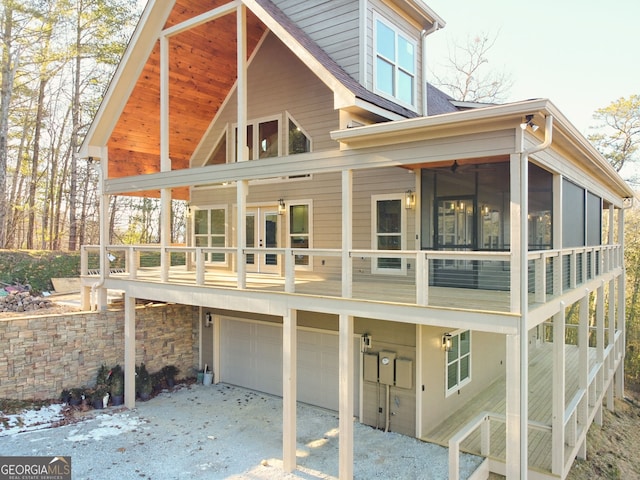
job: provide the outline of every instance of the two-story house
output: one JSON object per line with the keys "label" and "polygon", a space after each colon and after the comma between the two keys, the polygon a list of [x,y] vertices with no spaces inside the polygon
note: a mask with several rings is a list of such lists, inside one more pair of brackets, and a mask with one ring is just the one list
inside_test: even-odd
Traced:
{"label": "two-story house", "polygon": [[[134,404],[135,304],[137,298],[196,306],[201,315],[196,341],[202,363],[214,366],[215,380],[283,396],[283,462],[288,471],[296,468],[296,402],[301,401],[338,411],[341,479],[353,477],[353,418],[367,425],[450,446],[450,478],[457,478],[458,452],[462,449],[486,457],[476,479],[497,471],[511,478],[564,478],[576,457],[587,455],[586,430],[623,390],[624,321],[623,210],[634,193],[552,102],[543,98],[501,105],[462,105],[427,83],[428,38],[446,23],[421,0],[150,0],[83,144],[81,155],[99,162],[101,174],[101,244],[84,248],[83,302],[104,306],[106,288],[125,291],[126,405]],[[113,195],[141,195],[161,198],[160,245],[108,245],[108,202]],[[189,200],[187,245],[171,244],[171,199]],[[100,275],[90,275],[86,268],[90,254],[100,258]],[[109,258],[126,258],[125,272],[109,270]],[[147,252],[155,252],[155,265],[139,261]]]}

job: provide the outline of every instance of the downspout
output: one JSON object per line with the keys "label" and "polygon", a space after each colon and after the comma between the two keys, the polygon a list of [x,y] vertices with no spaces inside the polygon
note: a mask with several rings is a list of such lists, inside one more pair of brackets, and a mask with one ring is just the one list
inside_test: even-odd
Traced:
{"label": "downspout", "polygon": [[520,176],[521,180],[520,189],[520,203],[521,207],[520,218],[520,241],[521,245],[520,260],[520,309],[521,313],[520,336],[520,478],[526,480],[528,469],[528,346],[528,240],[528,159],[530,155],[548,148],[552,142],[553,117],[548,114],[545,118],[545,137],[542,143],[524,150],[520,154]]}
{"label": "downspout", "polygon": [[90,300],[92,304],[92,311],[95,304],[95,310],[98,310],[98,306],[97,289],[103,287],[106,277],[106,268],[108,267],[108,263],[106,260],[106,253],[107,235],[104,223],[107,217],[106,204],[104,197],[103,172],[102,162],[99,162],[94,166],[98,174],[99,198],[100,199],[99,203],[100,247],[100,271],[99,280],[91,286]]}
{"label": "downspout", "polygon": [[428,91],[427,72],[427,68],[426,37],[441,28],[441,27],[436,20],[430,28],[425,30],[422,30],[421,35],[422,63],[422,83],[424,86],[422,97],[422,116],[428,116],[427,110],[428,104]]}

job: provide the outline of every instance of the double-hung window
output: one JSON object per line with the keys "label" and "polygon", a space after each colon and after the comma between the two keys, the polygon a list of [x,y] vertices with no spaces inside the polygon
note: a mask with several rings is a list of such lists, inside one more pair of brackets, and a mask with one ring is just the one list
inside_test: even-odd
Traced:
{"label": "double-hung window", "polygon": [[447,396],[457,391],[463,386],[471,381],[471,332],[468,330],[455,332],[451,335],[449,348],[446,352],[446,394]]}
{"label": "double-hung window", "polygon": [[392,97],[404,104],[414,107],[416,102],[416,68],[417,62],[416,55],[417,47],[415,42],[392,25],[376,16],[375,21],[375,55],[374,72],[375,90],[384,95]]}

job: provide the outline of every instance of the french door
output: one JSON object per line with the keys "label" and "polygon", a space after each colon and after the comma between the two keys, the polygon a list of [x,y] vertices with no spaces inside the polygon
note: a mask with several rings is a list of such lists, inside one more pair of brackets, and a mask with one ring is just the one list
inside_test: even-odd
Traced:
{"label": "french door", "polygon": [[[246,219],[246,244],[247,248],[278,248],[280,244],[280,218],[277,205],[272,206],[247,208]],[[280,273],[279,258],[276,253],[250,253],[246,255],[247,272],[262,273]]]}

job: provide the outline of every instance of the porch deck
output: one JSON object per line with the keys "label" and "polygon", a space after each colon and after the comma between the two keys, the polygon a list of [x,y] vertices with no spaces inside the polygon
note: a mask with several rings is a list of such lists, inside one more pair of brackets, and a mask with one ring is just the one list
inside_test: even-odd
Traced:
{"label": "porch deck", "polygon": [[[529,372],[529,444],[528,448],[529,468],[550,474],[552,458],[552,386],[553,356],[552,352],[553,344],[546,343],[530,351]],[[489,386],[461,409],[423,436],[422,440],[446,446],[451,438],[474,418],[483,412],[490,412],[504,417],[506,410],[506,380],[504,376]],[[574,345],[565,345],[566,357],[566,367],[565,400],[568,404],[578,391],[578,376],[568,372],[578,372],[578,347]],[[492,421],[490,431],[491,458],[504,463],[506,456],[505,422]],[[481,443],[481,436],[479,428],[461,444],[461,451],[480,455]],[[589,348],[589,365],[590,370],[596,365],[596,348]],[[565,462],[573,447],[565,445]]]}
{"label": "porch deck", "polygon": [[[242,287],[237,274],[230,269],[237,250],[230,248],[131,246],[107,246],[109,261],[114,261],[107,277],[163,283],[278,292],[341,298],[345,289],[353,299],[502,313],[511,311],[512,295],[517,295],[517,288],[512,284],[510,252],[483,251],[406,251],[350,250],[346,256],[339,249],[244,249],[243,254],[248,259],[268,252],[273,264],[268,267],[272,273],[248,273]],[[620,267],[622,258],[620,245],[602,245],[597,247],[529,252],[528,275],[529,308],[544,304],[556,296]],[[90,270],[89,265],[99,266],[99,248],[95,246],[82,246],[82,274],[85,278],[98,275],[100,270]],[[221,267],[204,262],[211,254],[226,258],[228,263]],[[395,266],[384,271],[373,271],[380,260]],[[314,271],[295,263],[305,257]]]}
{"label": "porch deck", "polygon": [[[508,312],[510,308],[510,294],[506,291],[449,287],[429,286],[428,306],[485,311]],[[339,279],[306,273],[297,274],[293,291],[287,290],[287,281],[285,277],[277,274],[247,274],[246,283],[246,290],[296,293],[298,294],[338,298],[342,296],[342,283]],[[417,289],[415,281],[406,278],[400,279],[367,275],[360,276],[356,275],[353,279],[352,298],[362,300],[388,302],[404,304],[416,304]],[[148,267],[140,268],[136,271],[135,280],[170,284],[199,285],[215,288],[238,288],[238,278],[236,274],[212,270],[206,270],[202,283],[196,282],[196,273],[182,266],[171,267],[166,281],[162,283],[160,267]],[[128,273],[121,271],[109,274],[111,278],[125,279],[133,277]]]}

